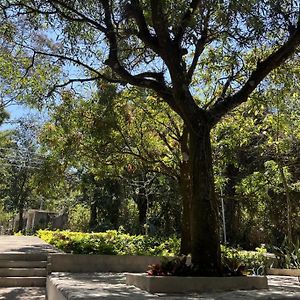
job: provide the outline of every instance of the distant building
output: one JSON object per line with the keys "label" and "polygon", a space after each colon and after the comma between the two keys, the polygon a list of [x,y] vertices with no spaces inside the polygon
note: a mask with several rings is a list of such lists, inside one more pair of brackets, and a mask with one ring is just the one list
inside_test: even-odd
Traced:
{"label": "distant building", "polygon": [[[66,212],[59,213],[48,211],[35,209],[31,209],[24,212],[23,219],[23,225],[24,223],[23,230],[27,233],[32,233],[40,229],[47,229],[45,228],[54,229],[65,229],[68,221],[68,217]],[[19,219],[18,214],[9,222],[9,232],[16,232],[18,227]]]}

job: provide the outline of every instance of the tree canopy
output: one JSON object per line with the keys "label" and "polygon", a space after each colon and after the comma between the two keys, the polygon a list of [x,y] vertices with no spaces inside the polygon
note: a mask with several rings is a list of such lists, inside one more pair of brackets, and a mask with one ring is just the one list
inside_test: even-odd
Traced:
{"label": "tree canopy", "polygon": [[[195,270],[202,275],[221,274],[219,235],[219,220],[218,203],[215,191],[210,134],[212,128],[235,108],[247,101],[256,88],[264,90],[268,83],[270,73],[290,59],[296,59],[300,38],[299,1],[255,0],[247,1],[195,0],[174,2],[149,0],[113,1],[71,1],[49,0],[34,1],[26,0],[7,0],[1,2],[2,12],[12,33],[9,42],[26,51],[26,56],[31,57],[30,68],[35,65],[36,58],[43,57],[64,70],[47,95],[51,95],[57,89],[70,86],[78,92],[83,92],[78,83],[106,81],[124,86],[129,85],[153,90],[171,109],[179,115],[187,129],[188,139],[188,156],[191,191],[190,208],[191,246],[192,260]],[[200,75],[196,79],[197,70]]]}

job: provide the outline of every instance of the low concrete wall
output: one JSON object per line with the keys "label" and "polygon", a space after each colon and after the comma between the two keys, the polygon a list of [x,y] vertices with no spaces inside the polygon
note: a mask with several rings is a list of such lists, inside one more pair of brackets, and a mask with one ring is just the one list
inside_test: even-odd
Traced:
{"label": "low concrete wall", "polygon": [[270,275],[287,276],[300,276],[300,269],[284,269],[274,268],[270,268],[272,269],[267,269],[267,274]]}
{"label": "low concrete wall", "polygon": [[47,279],[46,286],[47,296],[47,300],[67,300],[67,295],[66,297],[60,292],[58,288],[53,282],[49,276]]}
{"label": "low concrete wall", "polygon": [[126,285],[133,285],[143,290],[145,290],[151,293],[181,293],[208,292],[238,290],[268,289],[267,277],[263,276],[245,276],[223,277],[187,277],[165,276],[148,276],[144,274],[126,274]]}
{"label": "low concrete wall", "polygon": [[162,259],[161,257],[145,256],[131,256],[123,255],[125,256],[109,255],[85,255],[63,254],[49,254],[50,268],[50,272],[80,272],[78,273],[90,272],[146,272],[148,265],[160,263]]}

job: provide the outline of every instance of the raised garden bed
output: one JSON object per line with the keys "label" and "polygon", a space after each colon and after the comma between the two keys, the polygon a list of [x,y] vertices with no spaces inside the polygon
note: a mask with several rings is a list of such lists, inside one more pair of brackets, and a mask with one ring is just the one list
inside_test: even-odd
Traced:
{"label": "raised garden bed", "polygon": [[268,284],[266,276],[244,276],[222,277],[188,277],[166,276],[149,276],[146,274],[134,274],[130,273],[126,275],[126,284],[135,286],[143,290],[145,290],[151,293],[180,293],[203,292],[220,291],[239,290],[268,289]]}
{"label": "raised garden bed", "polygon": [[269,268],[271,269],[267,269],[267,274],[270,275],[287,276],[300,276],[300,269],[289,269],[273,268]]}

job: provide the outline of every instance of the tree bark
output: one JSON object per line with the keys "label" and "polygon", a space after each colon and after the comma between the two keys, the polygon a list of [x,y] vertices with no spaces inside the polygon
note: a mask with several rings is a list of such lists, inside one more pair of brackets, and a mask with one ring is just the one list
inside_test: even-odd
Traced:
{"label": "tree bark", "polygon": [[190,165],[189,161],[188,138],[188,133],[186,128],[184,128],[183,134],[181,138],[180,145],[181,147],[182,161],[180,165],[179,184],[180,192],[182,200],[182,209],[181,232],[181,241],[180,254],[187,255],[191,253],[191,230],[190,226],[191,216],[191,195],[192,191],[191,188]]}
{"label": "tree bark", "polygon": [[140,234],[145,234],[145,226],[147,219],[147,199],[143,193],[142,192],[138,192],[140,193],[137,195],[136,204],[137,202],[138,212],[138,217]]}
{"label": "tree bark", "polygon": [[212,154],[210,138],[210,127],[204,123],[189,132],[190,136],[189,149],[190,153],[192,188],[191,211],[191,245],[192,263],[195,270],[199,275],[217,276],[221,275],[221,253],[220,248],[219,219],[218,204],[215,192],[212,159]]}
{"label": "tree bark", "polygon": [[230,245],[236,245],[240,243],[240,206],[237,200],[236,189],[235,187],[238,182],[239,169],[235,167],[233,163],[228,163],[226,167],[225,174],[228,180],[225,186],[225,198],[224,196],[225,204],[225,208],[226,230],[227,240]]}
{"label": "tree bark", "polygon": [[278,159],[278,163],[280,175],[284,187],[286,199],[286,206],[287,204],[286,211],[287,230],[287,234],[288,242],[291,243],[292,243],[292,236],[291,217],[291,206],[290,191],[284,171],[283,166],[280,159]]}
{"label": "tree bark", "polygon": [[23,212],[24,208],[23,199],[20,200],[19,209],[19,215],[18,230],[16,231],[21,232],[23,230],[24,220],[23,216]]}
{"label": "tree bark", "polygon": [[89,230],[92,231],[96,229],[98,224],[97,219],[98,219],[97,216],[97,202],[94,200],[93,200],[90,205],[90,217],[89,226]]}
{"label": "tree bark", "polygon": [[180,175],[179,184],[182,201],[182,210],[181,233],[181,241],[180,254],[187,255],[191,253],[191,230],[190,226],[191,220],[191,189],[190,178],[189,165],[185,162],[183,162],[180,167]]}

